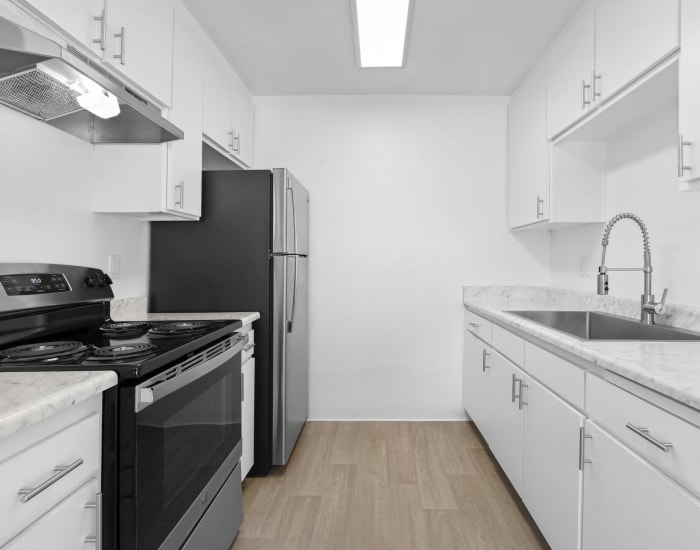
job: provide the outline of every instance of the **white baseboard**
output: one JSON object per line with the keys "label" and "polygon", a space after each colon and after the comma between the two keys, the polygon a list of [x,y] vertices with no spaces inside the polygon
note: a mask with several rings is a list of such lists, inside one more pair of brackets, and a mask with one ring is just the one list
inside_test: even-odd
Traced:
{"label": "white baseboard", "polygon": [[463,409],[459,408],[438,407],[434,408],[428,407],[310,407],[308,419],[314,421],[395,421],[463,421],[468,418]]}

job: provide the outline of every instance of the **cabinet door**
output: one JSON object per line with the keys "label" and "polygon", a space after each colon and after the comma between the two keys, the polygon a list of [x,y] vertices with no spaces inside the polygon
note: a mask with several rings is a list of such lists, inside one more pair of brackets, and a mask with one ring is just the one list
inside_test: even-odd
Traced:
{"label": "cabinet door", "polygon": [[[98,19],[102,17],[105,6],[105,0],[22,0],[27,4],[39,11],[44,16],[90,50],[101,57],[102,53],[101,44],[102,38],[102,21]],[[104,41],[106,46],[107,37],[105,29]]]}
{"label": "cabinet door", "polygon": [[62,550],[71,550],[95,547],[95,541],[90,542],[89,537],[96,536],[96,495],[99,490],[98,480],[92,480],[75,491],[19,535],[10,541],[3,549],[8,550],[36,550],[41,549]]}
{"label": "cabinet door", "polygon": [[166,198],[168,210],[200,216],[201,212],[202,166],[202,118],[204,37],[195,21],[183,5],[178,3],[175,12],[171,120],[185,132],[185,138],[168,144],[169,165]]}
{"label": "cabinet door", "polygon": [[165,105],[170,105],[171,99],[173,37],[173,16],[174,4],[173,0],[149,0],[145,2],[138,0],[109,0],[107,7],[108,46],[104,60]]}
{"label": "cabinet door", "polygon": [[489,384],[490,374],[491,352],[490,348],[465,328],[464,334],[463,369],[463,407],[482,433],[486,437],[488,417],[488,402],[486,398],[486,389]]}
{"label": "cabinet door", "polygon": [[255,359],[251,358],[242,365],[242,374],[243,378],[242,385],[243,390],[242,411],[242,445],[241,468],[241,478],[244,479],[254,463],[254,419],[255,387]]}
{"label": "cabinet door", "polygon": [[234,93],[234,80],[232,72],[220,53],[211,43],[207,42],[205,46],[204,65],[204,95],[203,118],[203,133],[210,140],[228,153],[232,153],[233,145],[232,113]]}
{"label": "cabinet door", "polygon": [[681,4],[681,48],[679,62],[679,129],[678,174],[681,182],[693,181],[700,179],[700,121],[700,31],[700,3],[692,0],[683,0]]}
{"label": "cabinet door", "polygon": [[546,90],[547,82],[546,63],[541,61],[511,97],[509,108],[508,129],[508,222],[510,228],[518,227],[549,219],[549,148],[546,125],[547,117]]}
{"label": "cabinet door", "polygon": [[594,0],[588,0],[569,23],[563,32],[551,47],[547,57],[547,134],[550,139],[584,116],[593,106],[590,86],[594,67]]}
{"label": "cabinet door", "polygon": [[498,353],[494,353],[492,362],[490,386],[485,397],[489,403],[490,421],[490,434],[489,447],[518,494],[522,496],[522,460],[523,438],[523,416],[518,396],[522,390],[524,372]]}
{"label": "cabinet door", "polygon": [[583,503],[583,532],[582,537],[584,550],[618,550],[622,549],[653,550],[664,548],[676,550],[697,550],[700,537],[700,502],[657,470],[592,423],[586,421],[586,433],[592,437],[585,444],[586,457],[591,461],[584,466]]}
{"label": "cabinet door", "polygon": [[254,115],[254,105],[252,95],[240,80],[236,77],[235,79],[233,113],[233,129],[235,133],[234,147],[233,154],[251,168],[253,161]]}
{"label": "cabinet door", "polygon": [[523,454],[523,501],[551,547],[557,549],[575,549],[580,547],[581,488],[581,473],[579,466],[580,432],[585,417],[528,376],[525,391]]}
{"label": "cabinet door", "polygon": [[601,93],[601,100],[604,100],[624,87],[679,47],[679,0],[597,0],[595,20],[595,65],[596,75],[600,77],[596,83],[596,92]]}

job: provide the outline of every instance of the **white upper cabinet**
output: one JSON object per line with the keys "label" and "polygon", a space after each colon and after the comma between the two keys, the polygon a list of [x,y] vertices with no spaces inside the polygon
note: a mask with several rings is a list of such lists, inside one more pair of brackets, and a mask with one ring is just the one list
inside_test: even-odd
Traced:
{"label": "white upper cabinet", "polygon": [[173,0],[149,0],[145,2],[138,0],[105,0],[107,9],[107,28],[108,46],[104,57],[105,61],[143,88],[165,105],[170,105],[171,96],[173,37],[173,16],[174,4]]}
{"label": "white upper cabinet", "polygon": [[679,62],[679,127],[678,150],[678,174],[681,184],[681,190],[700,190],[700,131],[700,3],[695,0],[683,0],[681,4],[681,48]]}
{"label": "white upper cabinet", "polygon": [[597,0],[595,19],[595,53],[596,92],[601,93],[600,100],[604,101],[637,78],[658,62],[677,50],[679,46],[679,0]]}
{"label": "white upper cabinet", "polygon": [[547,137],[551,138],[587,114],[593,104],[591,84],[595,62],[594,44],[595,5],[593,0],[588,0],[567,26],[552,46],[547,57]]}
{"label": "white upper cabinet", "polygon": [[546,91],[547,82],[546,65],[542,60],[514,93],[510,99],[508,118],[508,223],[510,228],[516,228],[549,219],[549,148],[546,125],[547,116]]}
{"label": "white upper cabinet", "polygon": [[211,43],[207,42],[204,55],[204,94],[203,117],[203,133],[210,143],[226,153],[232,153],[234,146],[234,131],[232,126],[234,98],[234,75],[222,55]]}
{"label": "white upper cabinet", "polygon": [[548,51],[547,117],[548,139],[555,137],[651,69],[679,48],[679,0],[588,0]]}
{"label": "white upper cabinet", "polygon": [[234,75],[234,94],[233,117],[234,142],[233,155],[249,167],[253,165],[254,104],[252,95],[238,77]]}
{"label": "white upper cabinet", "polygon": [[204,36],[194,19],[181,4],[177,4],[175,11],[172,96],[171,120],[185,132],[184,139],[168,143],[168,157],[169,161],[166,196],[167,210],[201,216],[202,148],[202,125]]}
{"label": "white upper cabinet", "polygon": [[147,144],[103,145],[94,149],[96,171],[95,178],[95,210],[99,212],[125,213],[151,220],[199,219],[201,212],[202,128],[202,117],[204,34],[184,7],[178,4],[175,16],[171,120],[184,131],[184,139],[164,144]]}
{"label": "white upper cabinet", "polygon": [[36,9],[41,15],[64,31],[76,41],[84,46],[94,54],[101,57],[103,52],[103,45],[106,46],[107,38],[106,20],[104,20],[105,6],[105,0],[22,0],[22,2]]}

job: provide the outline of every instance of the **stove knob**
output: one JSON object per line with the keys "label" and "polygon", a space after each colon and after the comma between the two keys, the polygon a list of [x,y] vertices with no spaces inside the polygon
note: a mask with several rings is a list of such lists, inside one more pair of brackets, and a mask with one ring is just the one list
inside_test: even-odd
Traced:
{"label": "stove knob", "polygon": [[105,286],[114,284],[113,283],[113,281],[109,275],[105,273],[103,273],[101,277],[101,282],[100,286]]}
{"label": "stove knob", "polygon": [[92,288],[97,286],[100,282],[98,276],[94,273],[90,273],[90,275],[86,278],[85,283],[86,286]]}

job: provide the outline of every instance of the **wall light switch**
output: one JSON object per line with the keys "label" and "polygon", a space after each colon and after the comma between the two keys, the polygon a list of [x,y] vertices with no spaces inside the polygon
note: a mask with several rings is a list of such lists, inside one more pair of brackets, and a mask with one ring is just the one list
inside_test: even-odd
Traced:
{"label": "wall light switch", "polygon": [[120,278],[121,268],[121,255],[108,255],[108,273],[112,279],[112,280],[116,281]]}
{"label": "wall light switch", "polygon": [[586,276],[590,275],[591,267],[591,256],[579,256],[579,274],[582,276]]}

